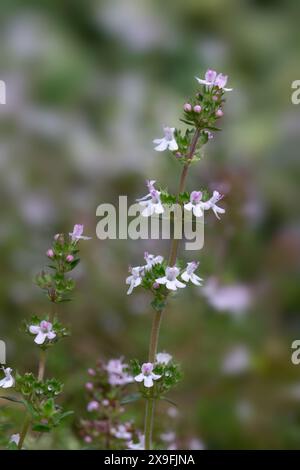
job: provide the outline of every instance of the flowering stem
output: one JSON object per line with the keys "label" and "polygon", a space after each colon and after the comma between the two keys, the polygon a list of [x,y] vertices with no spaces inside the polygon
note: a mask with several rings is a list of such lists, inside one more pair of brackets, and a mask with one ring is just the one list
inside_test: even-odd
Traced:
{"label": "flowering stem", "polygon": [[[45,373],[46,359],[46,350],[41,350],[40,355],[38,367],[38,379],[39,381],[43,381]],[[31,419],[29,415],[27,415],[24,421],[22,430],[20,436],[19,444],[18,445],[18,449],[21,450],[23,445],[23,443],[29,430]],[[52,308],[50,314],[50,322],[53,323],[55,312],[55,303],[52,303]]]}
{"label": "flowering stem", "polygon": [[[149,353],[148,358],[149,362],[154,363],[157,351],[158,342],[163,310],[155,311],[153,319],[149,347]],[[155,399],[153,398],[148,398],[146,403],[145,424],[145,450],[151,450],[152,444],[153,422],[154,417]],[[179,197],[179,194],[184,191],[189,167],[196,149],[197,143],[200,136],[200,129],[196,128],[195,132],[190,145],[187,155],[187,159],[182,171],[177,196],[177,201]],[[175,266],[179,243],[179,239],[174,238],[171,243],[169,259],[169,266]]]}
{"label": "flowering stem", "polygon": [[46,352],[45,350],[41,350],[40,355],[38,370],[38,380],[41,381],[43,380],[45,372],[46,358]]}

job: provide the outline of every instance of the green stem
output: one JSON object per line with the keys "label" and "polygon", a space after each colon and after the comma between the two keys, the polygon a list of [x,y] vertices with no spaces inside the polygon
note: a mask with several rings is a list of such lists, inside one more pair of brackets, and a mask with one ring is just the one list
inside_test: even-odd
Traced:
{"label": "green stem", "polygon": [[22,429],[20,436],[20,439],[18,445],[18,450],[21,450],[26,436],[30,426],[31,420],[30,416],[28,415],[27,415],[24,421]]}
{"label": "green stem", "polygon": [[[148,398],[146,403],[145,422],[144,432],[145,434],[145,450],[151,450],[152,446],[153,423],[154,419],[155,401],[153,397]],[[153,319],[149,347],[149,353],[148,358],[149,362],[154,363],[157,351],[158,342],[163,310],[155,311]],[[184,191],[189,167],[195,151],[200,134],[200,129],[196,128],[189,150],[187,154],[187,160],[182,171],[177,196],[177,202],[180,194]],[[179,244],[179,239],[172,239],[169,258],[169,266],[175,266]]]}
{"label": "green stem", "polygon": [[154,419],[155,399],[153,398],[149,398],[146,403],[145,422],[145,449],[147,450],[151,450],[152,444],[153,424]]}

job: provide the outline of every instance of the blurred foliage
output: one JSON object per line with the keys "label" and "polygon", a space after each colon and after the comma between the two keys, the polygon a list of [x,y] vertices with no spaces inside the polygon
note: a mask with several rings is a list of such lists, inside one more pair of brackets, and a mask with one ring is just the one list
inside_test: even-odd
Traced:
{"label": "blurred foliage", "polygon": [[[172,192],[176,190],[180,166],[167,155],[153,152],[152,139],[160,136],[163,124],[178,126],[183,102],[196,88],[195,75],[202,76],[208,66],[229,75],[229,85],[235,89],[228,97],[221,131],[207,144],[204,159],[192,169],[187,190],[205,187],[225,193],[226,214],[221,221],[206,218],[205,247],[200,253],[188,252],[188,258],[200,259],[199,275],[206,280],[214,277],[220,290],[189,287],[170,305],[163,320],[160,345],[182,363],[184,380],[173,396],[179,407],[182,437],[198,436],[208,449],[249,448],[300,448],[300,370],[290,362],[291,342],[300,335],[299,286],[300,229],[297,204],[299,189],[299,107],[291,104],[291,82],[299,78],[299,1],[177,0],[154,1],[126,0],[43,0],[1,0],[1,78],[7,82],[7,104],[0,107],[0,172],[1,228],[0,336],[7,342],[9,365],[20,372],[36,371],[37,355],[31,339],[19,331],[23,318],[45,311],[45,299],[31,281],[44,264],[44,255],[55,233],[70,231],[75,223],[85,223],[86,234],[93,235],[93,241],[82,245],[82,264],[75,269],[78,288],[73,303],[59,306],[61,320],[71,326],[72,336],[49,353],[48,374],[64,381],[63,407],[76,413],[51,435],[28,442],[34,448],[79,448],[82,444],[78,437],[77,424],[86,414],[84,392],[86,368],[98,358],[119,357],[145,359],[152,314],[148,297],[138,293],[126,298],[127,265],[141,259],[144,250],[167,255],[166,242],[117,240],[99,241],[96,237],[96,207],[103,202],[118,203],[118,195],[127,194],[131,202],[144,193],[144,179],[152,177]],[[8,433],[18,432],[23,415],[17,405],[8,406],[1,401],[0,427]],[[142,423],[142,410],[129,405],[128,413]],[[4,413],[16,423],[6,431]]]}

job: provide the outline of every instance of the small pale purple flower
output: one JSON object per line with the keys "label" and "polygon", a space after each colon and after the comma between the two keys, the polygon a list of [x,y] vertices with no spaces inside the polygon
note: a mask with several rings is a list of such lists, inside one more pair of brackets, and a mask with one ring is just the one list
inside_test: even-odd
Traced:
{"label": "small pale purple flower", "polygon": [[144,253],[144,258],[146,262],[145,269],[147,271],[151,270],[153,266],[157,264],[161,264],[163,261],[163,257],[159,255],[157,256],[150,254],[147,252]]}
{"label": "small pale purple flower", "polygon": [[192,211],[195,217],[201,217],[203,214],[203,203],[201,202],[202,196],[202,192],[200,191],[192,191],[190,197],[190,202],[185,204],[184,203],[184,208],[188,211]]}
{"label": "small pale purple flower", "polygon": [[99,403],[97,401],[93,400],[94,401],[89,402],[87,406],[87,411],[91,412],[95,411],[99,409]]}
{"label": "small pale purple flower", "polygon": [[70,254],[66,256],[66,260],[69,264],[70,263],[74,261],[74,256]]}
{"label": "small pale purple flower", "polygon": [[42,345],[45,341],[47,339],[50,341],[56,337],[56,333],[53,331],[53,327],[52,323],[45,320],[42,320],[39,325],[31,325],[29,328],[29,332],[32,334],[36,335],[34,342],[39,345]]}
{"label": "small pale purple flower", "polygon": [[203,203],[203,209],[206,210],[212,209],[212,210],[217,218],[220,219],[219,215],[217,214],[224,214],[226,210],[216,205],[223,197],[218,191],[214,191],[213,194],[213,195],[207,202]]}
{"label": "small pale purple flower", "polygon": [[187,286],[186,285],[178,280],[177,277],[181,271],[175,266],[172,267],[167,267],[165,272],[165,276],[157,279],[156,280],[157,283],[165,285],[167,289],[175,291],[179,288],[184,288]]}
{"label": "small pale purple flower", "polygon": [[149,388],[153,386],[153,381],[161,378],[161,376],[154,373],[153,374],[154,365],[149,362],[147,363],[142,364],[141,373],[134,377],[135,381],[138,382],[144,382],[144,387]]}
{"label": "small pale purple flower", "polygon": [[172,360],[172,356],[169,354],[165,352],[161,352],[156,354],[156,361],[157,363],[166,365]]}
{"label": "small pale purple flower", "polygon": [[202,109],[200,105],[195,105],[193,109],[195,113],[199,113],[198,114],[200,113]]}
{"label": "small pale purple flower", "polygon": [[232,89],[230,88],[225,88],[226,84],[227,84],[228,76],[224,75],[221,73],[217,74],[217,72],[213,70],[209,69],[208,68],[205,75],[205,79],[200,79],[202,78],[195,77],[197,81],[201,84],[205,85],[210,88],[214,86],[215,86],[225,91],[232,91]]}
{"label": "small pale purple flower", "polygon": [[5,377],[1,380],[0,381],[0,388],[4,388],[4,389],[13,387],[15,382],[14,378],[12,376],[12,370],[10,367],[6,368],[2,367]]}
{"label": "small pale purple flower", "polygon": [[126,278],[126,282],[129,286],[129,288],[126,295],[130,295],[132,293],[133,289],[137,287],[141,284],[143,276],[143,267],[142,267],[136,266],[138,267],[129,267],[129,272],[132,274]]}
{"label": "small pale purple flower", "polygon": [[74,229],[73,227],[73,232],[69,234],[72,240],[73,241],[77,241],[81,239],[84,240],[89,240],[92,238],[90,237],[83,236],[84,225],[80,224],[75,224]]}
{"label": "small pale purple flower", "polygon": [[118,385],[120,386],[128,384],[133,382],[133,376],[129,375],[127,371],[128,365],[124,363],[123,362],[122,358],[118,359],[113,359],[109,360],[106,366],[106,368],[108,375],[108,382],[112,385]]}
{"label": "small pale purple flower", "polygon": [[192,262],[187,263],[187,266],[185,270],[181,275],[181,278],[186,282],[187,282],[191,281],[193,284],[198,286],[201,285],[201,282],[203,279],[196,275],[194,272],[198,267],[199,266],[199,262],[192,261]]}
{"label": "small pale purple flower", "polygon": [[156,144],[155,150],[160,152],[164,151],[168,149],[172,151],[177,151],[178,147],[176,140],[174,136],[175,128],[165,127],[164,128],[164,137],[160,139],[157,139],[153,140],[153,143]]}

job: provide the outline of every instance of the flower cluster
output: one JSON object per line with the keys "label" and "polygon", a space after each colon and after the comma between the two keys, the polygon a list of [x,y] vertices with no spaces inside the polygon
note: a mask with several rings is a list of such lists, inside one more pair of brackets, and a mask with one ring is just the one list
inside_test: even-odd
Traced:
{"label": "flower cluster", "polygon": [[135,445],[137,440],[140,439],[140,433],[136,430],[132,421],[123,420],[124,408],[123,404],[132,401],[132,397],[128,395],[126,389],[128,384],[134,381],[133,377],[130,373],[129,366],[123,362],[122,358],[108,360],[108,362],[98,361],[95,367],[88,369],[89,378],[85,385],[86,391],[88,396],[87,411],[90,416],[86,419],[80,420],[79,432],[81,437],[90,448],[105,449],[125,449]]}
{"label": "flower cluster", "polygon": [[41,347],[41,349],[46,349],[54,345],[58,341],[70,335],[69,330],[61,323],[55,318],[51,321],[49,321],[49,316],[46,314],[43,319],[37,316],[32,316],[30,320],[24,322],[24,326],[25,332],[34,338],[34,343]]}
{"label": "flower cluster", "polygon": [[181,270],[176,266],[167,266],[162,256],[156,256],[146,252],[144,255],[144,259],[146,260],[146,264],[141,266],[131,267],[129,269],[130,275],[126,279],[126,284],[130,285],[127,294],[131,294],[134,288],[140,286],[152,291],[156,297],[163,293],[165,297],[168,291],[175,291],[179,288],[186,288],[186,283],[191,282],[196,286],[200,286],[202,280],[195,272],[199,265],[199,263],[194,261],[188,263],[185,269]]}
{"label": "flower cluster", "polygon": [[146,183],[149,191],[150,192],[143,197],[136,200],[143,208],[141,215],[144,217],[149,217],[155,214],[163,214],[165,211],[164,205],[171,205],[176,203],[183,204],[185,210],[192,211],[195,217],[202,217],[204,212],[208,210],[212,210],[218,219],[220,214],[224,214],[226,210],[216,205],[223,197],[219,192],[215,190],[210,198],[207,198],[207,193],[204,191],[193,191],[190,193],[185,193],[181,194],[177,197],[168,193],[167,191],[157,190],[155,187],[156,180],[147,180]]}
{"label": "flower cluster", "polygon": [[135,381],[140,384],[140,393],[146,398],[152,397],[158,399],[162,398],[163,394],[176,385],[181,377],[181,372],[178,364],[175,363],[171,355],[165,352],[156,353],[156,359],[154,363],[148,362],[140,365],[139,361],[135,360],[131,362],[132,371]]}
{"label": "flower cluster", "polygon": [[76,224],[67,238],[64,234],[55,234],[52,247],[47,250],[46,255],[52,263],[48,266],[53,272],[51,273],[43,271],[36,276],[36,284],[45,291],[50,301],[54,303],[57,303],[69,300],[69,296],[75,287],[75,283],[73,279],[66,277],[66,274],[74,269],[80,261],[78,254],[78,240],[88,240],[90,237],[83,236],[83,225]]}
{"label": "flower cluster", "polygon": [[[170,150],[176,158],[184,164],[188,161],[196,161],[200,159],[202,155],[200,150],[203,145],[213,138],[212,132],[221,130],[216,126],[216,122],[224,115],[223,107],[224,101],[224,92],[233,90],[230,88],[226,88],[228,77],[209,68],[205,74],[205,78],[203,79],[196,77],[197,82],[204,86],[194,99],[187,102],[183,105],[184,116],[181,120],[185,123],[198,129],[199,135],[194,147],[192,144],[193,134],[193,129],[187,129],[184,134],[179,130],[172,127],[164,127],[164,137],[153,141],[155,145],[155,150],[161,152],[166,150]],[[192,146],[192,155],[190,151]]]}

